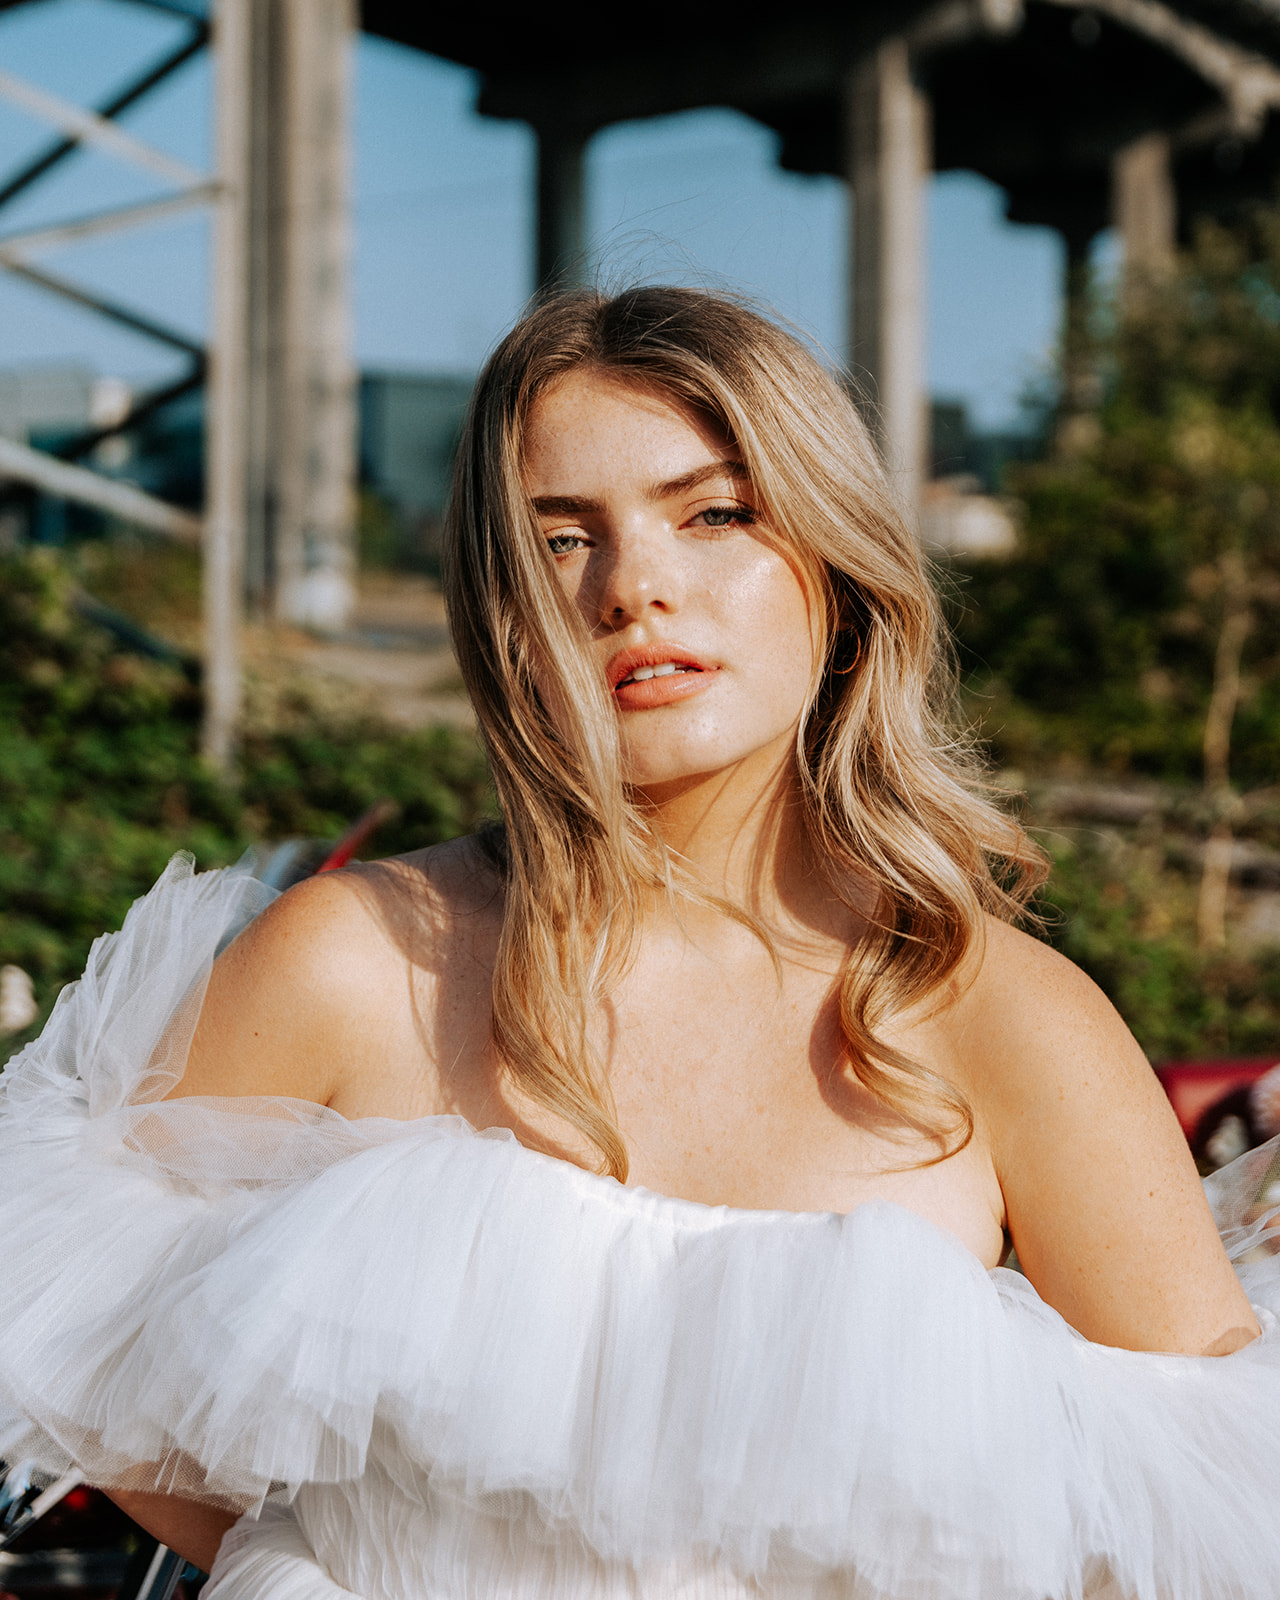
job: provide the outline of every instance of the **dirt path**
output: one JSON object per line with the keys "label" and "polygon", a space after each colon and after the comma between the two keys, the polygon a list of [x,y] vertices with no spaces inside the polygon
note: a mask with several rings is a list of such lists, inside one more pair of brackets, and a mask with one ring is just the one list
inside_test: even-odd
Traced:
{"label": "dirt path", "polygon": [[475,718],[464,694],[449,640],[442,597],[436,582],[416,575],[369,573],[360,575],[358,601],[350,630],[335,640],[322,640],[300,633],[275,631],[272,640],[275,651],[291,664],[367,692],[385,717],[405,727],[440,725],[473,728]]}

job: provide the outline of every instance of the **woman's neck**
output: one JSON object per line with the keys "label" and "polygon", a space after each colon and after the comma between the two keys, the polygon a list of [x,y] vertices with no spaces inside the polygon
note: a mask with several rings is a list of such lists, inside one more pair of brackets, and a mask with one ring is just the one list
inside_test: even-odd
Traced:
{"label": "woman's neck", "polygon": [[711,774],[649,788],[640,797],[655,827],[701,888],[748,911],[776,933],[850,940],[855,917],[832,896],[830,884],[815,860],[804,820],[800,783],[789,751],[786,760],[764,776],[745,762]]}

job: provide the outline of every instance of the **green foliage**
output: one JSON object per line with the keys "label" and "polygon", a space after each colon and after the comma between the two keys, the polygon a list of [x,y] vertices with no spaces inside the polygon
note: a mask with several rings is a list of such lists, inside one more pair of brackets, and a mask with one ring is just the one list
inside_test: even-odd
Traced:
{"label": "green foliage", "polygon": [[401,556],[406,537],[403,518],[396,507],[384,496],[366,488],[359,495],[357,528],[359,563],[362,570],[389,570],[395,568]]}
{"label": "green foliage", "polygon": [[401,732],[358,713],[319,708],[300,689],[284,699],[271,725],[251,725],[243,747],[241,786],[232,790],[198,758],[199,690],[181,668],[123,653],[108,634],[83,622],[73,610],[71,579],[64,564],[46,551],[0,561],[0,959],[28,969],[46,1010],[57,988],[78,973],[93,937],[115,925],[178,849],[192,850],[202,868],[230,863],[254,840],[301,835],[333,838],[378,798],[396,800],[400,813],[373,841],[379,854],[393,854],[469,831],[492,805],[483,759],[475,740],[445,729]]}
{"label": "green foliage", "polygon": [[198,547],[158,540],[124,527],[116,529],[110,537],[86,541],[63,553],[87,590],[99,601],[129,617],[140,621],[166,639],[194,650],[198,636],[198,620],[201,614],[202,560]]}
{"label": "green foliage", "polygon": [[1054,866],[1042,901],[1051,942],[1092,977],[1114,1003],[1152,1060],[1264,1055],[1280,1049],[1280,948],[1229,949],[1200,953],[1194,941],[1194,881],[1179,867],[1179,841],[1156,828],[1131,834],[1112,829],[1053,831],[1045,839]]}
{"label": "green foliage", "polygon": [[1270,782],[1280,765],[1280,423],[1280,227],[1265,217],[1242,233],[1207,227],[1180,277],[1108,333],[1094,356],[1110,379],[1092,446],[1013,471],[1010,484],[1024,504],[1021,552],[1008,563],[976,563],[959,586],[958,628],[969,694],[998,757],[1023,767],[1057,763],[1186,779],[1200,776],[1201,742],[1223,609],[1222,561],[1233,553],[1245,563],[1253,623],[1244,653],[1242,698],[1232,737],[1232,774],[1245,785]]}

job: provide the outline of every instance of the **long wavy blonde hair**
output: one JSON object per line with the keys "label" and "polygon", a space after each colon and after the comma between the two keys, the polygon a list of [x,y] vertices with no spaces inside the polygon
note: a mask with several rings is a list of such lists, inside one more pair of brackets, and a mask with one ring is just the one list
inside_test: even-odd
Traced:
{"label": "long wavy blonde hair", "polygon": [[643,901],[657,888],[717,903],[677,869],[624,781],[617,716],[588,649],[585,622],[562,590],[522,479],[522,447],[532,406],[570,369],[593,368],[657,391],[715,423],[740,450],[764,524],[790,554],[806,585],[819,630],[817,672],[795,748],[806,828],[834,893],[851,906],[876,896],[869,930],[841,975],[840,1017],[848,1069],[883,1103],[935,1138],[939,1160],[972,1137],[973,1113],[958,1089],[877,1037],[887,1020],[926,1003],[958,969],[980,933],[983,911],[1013,919],[1045,875],[1040,851],[986,796],[973,758],[947,727],[950,681],[939,608],[916,543],[895,506],[866,428],[841,383],[786,331],[735,299],[680,287],[641,287],[613,296],[582,290],[541,303],[501,342],[477,382],[460,448],[444,543],[445,594],[455,647],[488,751],[505,823],[491,851],[506,880],[504,919],[493,980],[492,1035],[499,1057],[519,1092],[579,1130],[599,1152],[601,1169],[625,1179],[628,1160],[588,1021],[631,959]]}

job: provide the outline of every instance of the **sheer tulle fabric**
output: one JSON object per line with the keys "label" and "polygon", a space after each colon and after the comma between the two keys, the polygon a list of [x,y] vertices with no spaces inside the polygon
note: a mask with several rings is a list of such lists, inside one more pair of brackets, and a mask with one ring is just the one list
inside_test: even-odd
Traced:
{"label": "sheer tulle fabric", "polygon": [[98,941],[81,984],[64,993],[46,1031],[0,1078],[0,1217],[6,1268],[0,1307],[0,1402],[12,1412],[0,1450],[57,1468],[74,1458],[97,1483],[177,1490],[250,1512],[219,1557],[214,1600],[320,1600],[348,1590],[372,1600],[629,1596],[855,1596],[865,1600],[1039,1600],[1103,1595],[1130,1600],[1274,1600],[1280,1585],[1280,1267],[1263,1242],[1271,1210],[1254,1216],[1272,1150],[1255,1151],[1211,1186],[1225,1240],[1267,1328],[1261,1341],[1225,1360],[1143,1355],[1092,1345],[1073,1332],[1014,1272],[988,1272],[951,1236],[891,1203],[866,1204],[847,1216],[718,1210],[618,1186],[451,1119],[349,1122],[327,1109],[282,1099],[160,1101],[180,1070],[213,955],[272,897],[244,873],[193,874],[178,860],[117,935]]}

